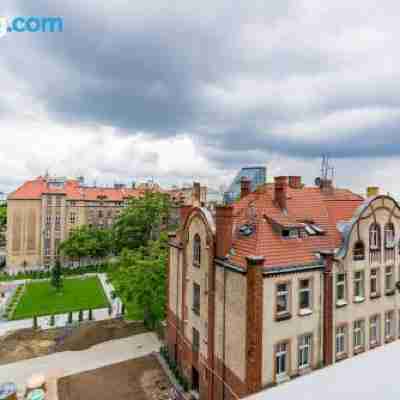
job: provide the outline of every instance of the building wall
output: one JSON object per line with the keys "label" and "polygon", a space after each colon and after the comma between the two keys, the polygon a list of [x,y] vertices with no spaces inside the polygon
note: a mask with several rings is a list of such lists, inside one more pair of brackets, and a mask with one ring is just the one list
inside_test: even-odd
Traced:
{"label": "building wall", "polygon": [[41,232],[40,228],[41,214],[41,200],[11,200],[8,202],[7,217],[8,222],[7,227],[7,264],[22,269],[31,265],[40,265],[41,261]]}
{"label": "building wall", "polygon": [[[390,198],[379,198],[372,203],[375,214],[375,219],[369,208],[365,211],[359,223],[359,228],[355,227],[351,234],[348,253],[343,261],[334,263],[334,319],[333,324],[334,328],[342,325],[347,326],[347,356],[350,357],[357,353],[354,348],[353,337],[353,322],[360,319],[364,320],[365,340],[365,351],[371,348],[369,341],[369,320],[372,315],[380,315],[380,334],[381,344],[385,343],[384,336],[384,315],[386,311],[394,310],[395,338],[399,337],[399,330],[400,292],[396,289],[394,294],[389,296],[385,295],[384,284],[385,266],[394,266],[394,282],[400,281],[399,252],[398,242],[396,244],[394,254],[394,261],[385,262],[384,257],[385,247],[383,242],[384,238],[383,228],[393,214],[391,220],[395,228],[395,237],[399,238],[400,228],[400,219],[395,216],[400,216],[398,209],[392,214],[395,203]],[[376,221],[380,225],[382,245],[381,258],[378,262],[371,263],[369,259],[369,226]],[[364,271],[364,279],[365,300],[361,302],[355,302],[354,293],[354,283],[353,279],[355,271]],[[340,307],[336,302],[337,296],[336,277],[338,273],[346,273],[346,305]],[[370,298],[370,269],[379,267],[379,275],[380,296],[376,298]],[[354,245],[358,239],[362,240],[365,246],[365,259],[361,261],[353,261],[353,252]],[[333,348],[335,352],[335,333],[333,339]]]}
{"label": "building wall", "polygon": [[246,275],[217,266],[216,271],[215,319],[215,354],[218,359],[225,363],[226,366],[240,381],[245,382],[246,376],[246,305],[247,288]]}
{"label": "building wall", "polygon": [[[308,272],[287,274],[264,278],[263,315],[263,351],[262,374],[262,385],[267,386],[276,383],[275,374],[275,346],[279,343],[285,341],[289,341],[289,376],[295,376],[299,374],[298,365],[298,337],[305,334],[312,334],[312,367],[316,368],[322,363],[322,308],[323,300],[321,288],[321,283],[322,275],[320,270]],[[276,285],[281,282],[290,282],[289,307],[291,318],[284,320],[276,321]],[[299,279],[311,279],[312,283],[312,314],[304,316],[299,315]]]}

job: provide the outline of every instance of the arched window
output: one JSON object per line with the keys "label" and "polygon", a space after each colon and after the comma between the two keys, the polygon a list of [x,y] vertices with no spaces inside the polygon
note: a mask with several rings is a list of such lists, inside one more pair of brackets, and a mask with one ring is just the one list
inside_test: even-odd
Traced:
{"label": "arched window", "polygon": [[360,240],[356,242],[353,249],[353,259],[356,261],[365,259],[365,248],[364,243]]}
{"label": "arched window", "polygon": [[199,235],[197,234],[196,234],[193,241],[193,265],[200,267],[201,259],[201,240]]}
{"label": "arched window", "polygon": [[393,223],[387,223],[385,226],[384,233],[385,248],[393,248],[395,244],[395,229]]}
{"label": "arched window", "polygon": [[374,223],[370,226],[369,238],[370,240],[370,249],[373,250],[379,250],[381,246],[381,236],[380,227],[378,224]]}

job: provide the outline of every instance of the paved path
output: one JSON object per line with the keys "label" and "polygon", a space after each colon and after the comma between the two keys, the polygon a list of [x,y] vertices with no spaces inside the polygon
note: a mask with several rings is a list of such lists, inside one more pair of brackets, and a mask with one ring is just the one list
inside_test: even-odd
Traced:
{"label": "paved path", "polygon": [[27,380],[32,374],[41,373],[49,375],[67,376],[98,368],[136,358],[141,357],[159,350],[160,346],[160,342],[154,333],[145,333],[126,338],[105,342],[83,351],[68,351],[0,366],[0,383],[10,381],[16,383],[20,392],[22,391]]}

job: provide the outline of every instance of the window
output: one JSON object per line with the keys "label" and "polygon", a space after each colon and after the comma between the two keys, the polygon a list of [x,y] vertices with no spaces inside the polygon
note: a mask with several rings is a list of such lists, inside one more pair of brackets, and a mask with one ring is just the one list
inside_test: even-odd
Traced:
{"label": "window", "polygon": [[363,301],[364,299],[364,272],[362,271],[356,271],[354,274],[354,301]]}
{"label": "window", "polygon": [[57,196],[56,199],[56,207],[61,207],[61,202],[62,200],[60,196]]}
{"label": "window", "polygon": [[283,377],[287,375],[288,361],[288,342],[284,342],[279,344],[276,346],[276,352],[275,356],[276,362],[276,375],[278,379]]}
{"label": "window", "polygon": [[196,234],[193,241],[193,265],[200,267],[201,261],[201,240],[199,235],[197,234]]}
{"label": "window", "polygon": [[385,247],[388,248],[393,248],[395,244],[395,232],[394,225],[391,223],[389,223],[385,225],[384,231],[384,235]]}
{"label": "window", "polygon": [[361,241],[357,241],[354,246],[353,251],[353,258],[355,261],[364,260],[365,258],[365,247],[363,242]]}
{"label": "window", "polygon": [[193,327],[192,330],[192,337],[193,335],[192,346],[193,352],[198,352],[200,347],[200,340],[199,331]]}
{"label": "window", "polygon": [[380,316],[376,315],[370,318],[370,333],[369,338],[370,346],[374,346],[378,344],[379,344],[380,328],[379,317]]}
{"label": "window", "polygon": [[289,313],[289,283],[282,283],[277,285],[277,292],[276,307],[276,311],[278,315],[279,316],[284,315]]}
{"label": "window", "polygon": [[347,334],[346,330],[346,326],[341,326],[336,328],[336,356],[338,357],[342,356],[346,354],[346,334]]}
{"label": "window", "polygon": [[358,320],[354,322],[353,327],[353,344],[354,350],[358,350],[364,346],[364,321],[362,320]]}
{"label": "window", "polygon": [[72,212],[71,214],[70,212],[70,224],[75,224],[76,222],[76,214]]}
{"label": "window", "polygon": [[388,266],[386,267],[385,268],[385,293],[392,293],[394,290],[394,270],[392,266]]}
{"label": "window", "polygon": [[193,312],[198,315],[200,315],[200,287],[197,283],[193,283]]}
{"label": "window", "polygon": [[395,334],[394,333],[394,311],[389,311],[385,313],[385,338],[386,340],[394,338]]}
{"label": "window", "polygon": [[312,293],[311,292],[311,280],[309,279],[304,279],[299,281],[299,303],[300,311],[306,312],[310,312],[312,310],[311,297]]}
{"label": "window", "polygon": [[340,273],[336,275],[336,300],[338,305],[345,304],[346,304],[346,276],[344,273]]}
{"label": "window", "polygon": [[45,256],[49,256],[50,254],[50,248],[51,244],[50,239],[45,239],[44,244],[44,250]]}
{"label": "window", "polygon": [[375,268],[370,270],[370,295],[371,297],[375,297],[379,296],[379,272],[378,268]]}
{"label": "window", "polygon": [[100,210],[98,212],[98,218],[103,218],[103,212],[104,211]]}
{"label": "window", "polygon": [[370,230],[370,236],[369,234],[370,242],[370,249],[372,250],[376,250],[380,249],[380,227],[379,225],[374,223],[374,224],[371,225]]}
{"label": "window", "polygon": [[299,338],[298,359],[298,368],[301,369],[308,368],[311,366],[312,348],[312,337],[311,333],[306,335],[302,336]]}
{"label": "window", "polygon": [[47,225],[51,225],[51,221],[52,221],[51,215],[47,215],[46,218],[46,223]]}
{"label": "window", "polygon": [[60,223],[61,225],[61,216],[57,215],[55,218],[55,230],[59,231],[61,228]]}

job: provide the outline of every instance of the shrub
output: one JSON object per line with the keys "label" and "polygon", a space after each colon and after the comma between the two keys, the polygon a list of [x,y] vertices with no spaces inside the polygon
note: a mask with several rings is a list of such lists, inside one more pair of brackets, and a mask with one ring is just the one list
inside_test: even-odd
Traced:
{"label": "shrub", "polygon": [[38,327],[38,321],[37,316],[34,316],[33,319],[33,329],[37,329]]}
{"label": "shrub", "polygon": [[109,303],[108,310],[108,315],[111,316],[112,314],[112,307]]}
{"label": "shrub", "polygon": [[55,316],[52,314],[50,317],[50,326],[54,326],[55,324]]}
{"label": "shrub", "polygon": [[74,313],[70,312],[68,314],[68,324],[72,324],[73,320],[73,314]]}
{"label": "shrub", "polygon": [[82,322],[83,320],[83,310],[81,310],[80,309],[78,318],[79,322]]}

